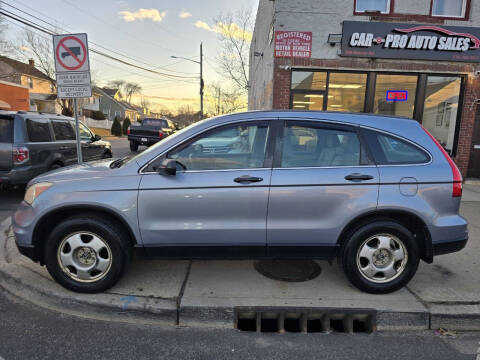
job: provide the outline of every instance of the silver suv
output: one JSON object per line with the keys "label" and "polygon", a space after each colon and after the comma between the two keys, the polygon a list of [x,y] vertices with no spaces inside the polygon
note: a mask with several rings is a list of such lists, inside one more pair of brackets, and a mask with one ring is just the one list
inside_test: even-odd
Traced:
{"label": "silver suv", "polygon": [[457,167],[439,143],[417,122],[409,119],[345,113],[274,111],[236,114],[204,120],[178,132],[133,158],[100,161],[50,172],[31,181],[19,209],[12,219],[18,247],[23,254],[45,265],[54,279],[71,290],[82,292],[101,292],[116,283],[128,265],[132,249],[144,256],[174,259],[204,259],[301,258],[327,259],[338,258],[349,280],[361,290],[373,293],[387,293],[403,287],[415,275],[420,259],[431,264],[433,256],[461,250],[468,239],[467,222],[458,214],[462,190],[462,179]]}

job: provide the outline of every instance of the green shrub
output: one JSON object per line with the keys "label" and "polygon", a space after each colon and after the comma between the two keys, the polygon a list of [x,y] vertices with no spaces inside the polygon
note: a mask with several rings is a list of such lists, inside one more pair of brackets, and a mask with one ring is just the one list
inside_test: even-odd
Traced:
{"label": "green shrub", "polygon": [[123,122],[122,128],[124,136],[125,135],[127,135],[127,131],[129,127],[131,124],[130,120],[127,116]]}
{"label": "green shrub", "polygon": [[93,111],[91,115],[92,119],[99,120],[105,120],[105,116],[102,111]]}
{"label": "green shrub", "polygon": [[121,136],[122,134],[122,127],[118,116],[116,116],[113,122],[111,129],[111,134],[117,136]]}

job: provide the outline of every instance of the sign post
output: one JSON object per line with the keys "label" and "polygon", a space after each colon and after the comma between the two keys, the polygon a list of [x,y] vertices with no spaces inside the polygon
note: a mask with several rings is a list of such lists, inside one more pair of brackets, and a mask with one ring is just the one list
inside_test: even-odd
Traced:
{"label": "sign post", "polygon": [[78,163],[82,164],[82,157],[78,115],[78,106],[77,102],[78,98],[91,97],[91,85],[87,33],[73,34],[53,35],[53,44],[55,61],[56,77],[58,97],[65,99],[74,99],[74,112],[76,132],[77,152]]}

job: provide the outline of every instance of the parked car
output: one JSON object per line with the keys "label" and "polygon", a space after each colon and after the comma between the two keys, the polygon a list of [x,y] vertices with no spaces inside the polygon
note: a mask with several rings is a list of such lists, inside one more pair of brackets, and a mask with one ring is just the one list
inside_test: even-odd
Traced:
{"label": "parked car", "polygon": [[[99,292],[114,285],[126,269],[133,249],[144,256],[174,259],[197,258],[220,259],[291,258],[338,259],[347,277],[358,288],[369,293],[387,293],[401,288],[415,275],[420,259],[431,264],[434,256],[462,250],[468,239],[467,221],[458,214],[462,191],[462,177],[455,164],[438,142],[418,122],[409,119],[347,113],[271,111],[235,114],[204,120],[180,131],[142,153],[130,158],[96,162],[43,175],[30,182],[24,199],[12,221],[17,245],[21,253],[45,265],[54,279],[67,288],[79,292]],[[242,146],[230,146],[227,151],[204,151],[200,144],[221,142],[222,150],[228,137]]]}
{"label": "parked car", "polygon": [[[58,115],[33,112],[10,112],[2,111],[0,115],[0,184],[26,184],[34,177],[48,171],[77,163],[77,152],[74,119]],[[87,127],[80,122],[80,134],[82,146],[82,153],[84,161],[89,161],[112,157],[111,143],[101,140],[100,136],[96,135]]]}
{"label": "parked car", "polygon": [[131,151],[137,151],[140,144],[141,145],[150,146],[167,137],[176,131],[176,125],[170,120],[164,118],[160,119],[156,118],[146,118],[142,120],[141,125],[131,125],[127,132]]}

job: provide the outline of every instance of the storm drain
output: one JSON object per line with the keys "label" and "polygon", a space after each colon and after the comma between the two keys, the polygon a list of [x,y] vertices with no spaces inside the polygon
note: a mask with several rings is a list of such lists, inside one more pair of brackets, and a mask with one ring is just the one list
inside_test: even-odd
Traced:
{"label": "storm drain", "polygon": [[261,274],[271,279],[292,282],[301,282],[313,279],[320,275],[321,269],[319,265],[315,261],[309,260],[263,260],[254,262],[254,268]]}
{"label": "storm drain", "polygon": [[299,333],[319,333],[332,332],[355,333],[372,333],[376,327],[376,320],[375,313],[371,311],[351,311],[331,310],[325,311],[311,310],[307,311],[277,310],[269,310],[235,309],[235,328],[242,331],[284,333],[284,332]]}

